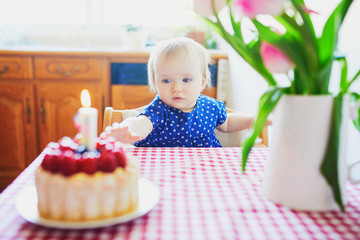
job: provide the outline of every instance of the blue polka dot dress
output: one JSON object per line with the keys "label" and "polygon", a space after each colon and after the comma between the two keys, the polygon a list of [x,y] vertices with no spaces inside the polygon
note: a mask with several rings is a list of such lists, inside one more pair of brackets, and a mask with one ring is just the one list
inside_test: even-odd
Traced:
{"label": "blue polka dot dress", "polygon": [[157,95],[152,102],[139,113],[139,115],[146,115],[151,121],[153,125],[153,131],[144,139],[135,143],[135,146],[142,147],[222,147],[215,135],[214,131],[216,127],[224,123],[227,117],[227,113],[224,103],[204,95],[200,95],[193,111],[189,112],[183,112],[175,108],[170,107],[161,101],[158,95]]}

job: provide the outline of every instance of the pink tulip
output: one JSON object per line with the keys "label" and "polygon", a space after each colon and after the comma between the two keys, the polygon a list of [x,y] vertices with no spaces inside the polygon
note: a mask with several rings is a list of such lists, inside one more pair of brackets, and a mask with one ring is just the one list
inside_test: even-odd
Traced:
{"label": "pink tulip", "polygon": [[306,13],[310,14],[311,13],[315,14],[319,14],[319,13],[313,10],[308,8],[304,5],[302,8],[302,10]]}
{"label": "pink tulip", "polygon": [[212,1],[214,2],[215,11],[218,13],[220,10],[226,6],[226,0],[197,0],[193,0],[194,8],[195,12],[196,12],[201,16],[205,17],[209,17],[214,16],[213,10],[212,7]]}
{"label": "pink tulip", "polygon": [[268,14],[273,16],[281,14],[283,10],[283,4],[284,0],[234,0],[233,7],[236,9],[240,9],[240,10],[244,15],[248,17],[253,18],[258,14]]}
{"label": "pink tulip", "polygon": [[291,69],[293,65],[292,63],[286,55],[280,50],[276,47],[266,42],[262,42],[260,49],[260,54],[262,58],[263,62],[265,66],[270,72],[277,73],[286,73]]}

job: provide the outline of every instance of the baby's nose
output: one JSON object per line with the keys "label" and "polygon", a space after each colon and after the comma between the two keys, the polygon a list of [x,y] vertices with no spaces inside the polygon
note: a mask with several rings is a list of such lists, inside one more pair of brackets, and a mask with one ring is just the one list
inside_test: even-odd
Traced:
{"label": "baby's nose", "polygon": [[175,92],[181,92],[182,90],[182,88],[180,84],[175,83],[172,88],[172,91]]}

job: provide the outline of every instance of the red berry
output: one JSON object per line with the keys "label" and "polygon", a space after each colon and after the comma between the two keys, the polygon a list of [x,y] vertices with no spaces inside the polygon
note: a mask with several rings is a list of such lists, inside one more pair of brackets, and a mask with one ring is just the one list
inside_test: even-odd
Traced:
{"label": "red berry", "polygon": [[117,165],[117,162],[116,162],[114,153],[111,151],[106,151],[102,153],[99,160],[98,167],[99,170],[105,172],[112,172],[116,169]]}
{"label": "red berry", "polygon": [[103,148],[103,151],[107,152],[105,151],[111,151],[114,147],[115,146],[111,143],[107,143]]}
{"label": "red berry", "polygon": [[45,148],[44,151],[45,155],[41,165],[44,169],[53,173],[55,173],[59,171],[62,158],[61,151],[58,149]]}
{"label": "red berry", "polygon": [[69,137],[62,137],[64,138],[60,139],[59,144],[60,144],[60,148],[62,151],[71,150],[74,152],[78,147],[78,144],[73,141],[74,140]]}
{"label": "red berry", "polygon": [[98,139],[97,143],[96,144],[96,148],[97,150],[101,150],[107,143],[106,139]]}
{"label": "red berry", "polygon": [[100,156],[101,155],[97,152],[91,151],[93,152],[87,152],[83,154],[82,159],[80,162],[80,171],[92,175],[90,174],[94,174],[97,171],[98,167],[98,160]]}
{"label": "red berry", "polygon": [[119,147],[121,148],[116,148],[115,150],[115,148],[112,150],[115,156],[116,162],[117,162],[117,166],[119,166],[123,168],[127,167],[126,166],[126,161],[127,161],[125,152],[124,152],[123,148]]}
{"label": "red berry", "polygon": [[63,158],[60,167],[60,172],[65,176],[69,176],[79,171],[79,161],[78,157],[75,157],[75,155],[73,151],[71,150],[67,150],[62,153],[62,156]]}

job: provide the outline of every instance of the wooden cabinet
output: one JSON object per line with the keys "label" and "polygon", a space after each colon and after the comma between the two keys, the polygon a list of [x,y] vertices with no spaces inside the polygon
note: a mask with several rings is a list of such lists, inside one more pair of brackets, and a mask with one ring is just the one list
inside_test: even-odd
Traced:
{"label": "wooden cabinet", "polygon": [[35,102],[34,95],[34,86],[29,82],[32,76],[30,58],[0,57],[0,140],[0,190],[9,183],[35,158],[38,153],[38,149],[36,131]]}
{"label": "wooden cabinet", "polygon": [[[81,106],[80,97],[81,91],[85,88],[89,91],[93,107],[97,108],[99,113],[103,112],[101,86],[96,83],[61,83],[48,82],[44,83],[40,83],[36,84],[37,96],[37,108],[39,112],[38,130],[41,150],[51,141],[56,141],[64,136],[74,137],[77,132],[72,119]],[[100,113],[99,118],[103,118]]]}
{"label": "wooden cabinet", "polygon": [[35,57],[34,59],[36,86],[36,99],[39,118],[38,124],[39,142],[41,150],[47,145],[49,141],[56,141],[64,136],[68,136],[72,137],[76,135],[77,131],[73,122],[73,117],[81,106],[80,96],[83,89],[87,89],[91,97],[92,107],[98,108],[99,116],[98,121],[100,127],[102,120],[102,113],[104,108],[105,94],[102,84],[102,76],[103,59],[88,57]]}
{"label": "wooden cabinet", "polygon": [[51,141],[56,141],[65,136],[74,137],[77,132],[73,122],[73,117],[81,106],[80,94],[83,89],[88,89],[91,97],[92,107],[98,108],[99,116],[99,126],[102,126],[102,114],[105,104],[110,105],[108,92],[109,87],[108,74],[105,67],[106,59],[99,57],[80,57],[68,56],[64,57],[50,56],[39,56],[35,54],[27,56],[0,56],[0,149],[1,153],[0,164],[0,190],[9,184],[27,165],[31,163],[47,144]]}

